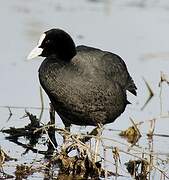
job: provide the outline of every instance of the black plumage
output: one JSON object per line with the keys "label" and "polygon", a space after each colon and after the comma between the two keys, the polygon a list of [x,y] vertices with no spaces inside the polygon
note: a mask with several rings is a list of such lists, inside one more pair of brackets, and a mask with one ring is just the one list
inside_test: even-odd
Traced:
{"label": "black plumage", "polygon": [[93,125],[110,123],[114,121],[120,114],[124,112],[125,108],[128,103],[126,93],[127,90],[136,95],[136,87],[132,79],[122,58],[115,54],[91,47],[83,46],[78,46],[76,47],[72,39],[65,31],[58,29],[52,29],[46,32],[43,41],[37,46],[42,50],[38,55],[46,57],[46,58],[42,63],[39,69],[39,79],[41,85],[49,97],[57,113],[58,113],[66,127],[68,127],[72,124],[83,125]]}

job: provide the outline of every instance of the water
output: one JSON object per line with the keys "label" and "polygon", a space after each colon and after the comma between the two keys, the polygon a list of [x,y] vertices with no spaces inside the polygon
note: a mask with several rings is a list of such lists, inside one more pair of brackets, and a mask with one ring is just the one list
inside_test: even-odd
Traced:
{"label": "water", "polygon": [[[41,62],[41,58],[30,61],[25,60],[27,55],[37,42],[41,33],[51,28],[57,27],[62,28],[70,33],[77,45],[82,44],[96,47],[113,52],[120,55],[124,59],[133,78],[138,88],[138,95],[136,98],[131,95],[129,97],[133,103],[126,110],[113,124],[104,126],[107,128],[120,130],[128,128],[131,124],[129,117],[133,118],[135,122],[145,122],[140,126],[143,136],[139,142],[140,146],[145,148],[148,147],[148,141],[146,135],[150,127],[150,120],[156,118],[155,134],[168,134],[169,118],[160,118],[160,101],[159,97],[160,89],[158,86],[161,71],[169,75],[168,71],[169,59],[168,42],[169,20],[169,4],[167,0],[136,0],[117,0],[94,1],[80,0],[71,1],[67,0],[26,1],[16,0],[11,2],[7,1],[1,2],[0,12],[1,14],[0,19],[1,23],[0,36],[1,41],[0,46],[1,51],[0,72],[0,106],[27,107],[40,107],[39,83],[37,74],[38,68]],[[25,108],[11,109],[13,114],[9,121],[7,121],[9,114],[8,108],[0,108],[1,120],[0,128],[21,127],[28,123],[28,119],[20,119],[25,113]],[[24,151],[24,149],[5,139],[5,134],[0,133],[0,138],[1,141],[0,146],[11,156],[19,159],[19,164],[34,158],[41,159],[42,155],[35,155],[33,152],[26,155],[21,155]],[[169,149],[169,142],[167,137],[154,136],[154,152],[169,156],[168,147]],[[162,93],[163,115],[168,115],[169,105],[168,97],[169,87],[164,84]],[[144,77],[150,85],[156,95],[153,98],[143,111],[140,110],[148,96],[148,92],[142,77]],[[113,132],[105,130],[104,134],[122,142],[127,142],[118,136],[118,132]],[[48,112],[46,109],[42,117],[43,122],[47,122],[49,118]],[[39,115],[41,110],[26,108],[33,113]],[[49,100],[44,92],[45,107],[48,107]],[[11,175],[14,170],[14,166],[9,164],[8,171]],[[30,179],[41,179],[41,175],[36,175],[35,177],[31,176]],[[58,120],[58,126],[63,127],[62,122]],[[78,127],[74,125],[73,130],[79,131]],[[157,175],[155,179],[160,178]],[[129,157],[124,159],[125,162]]]}

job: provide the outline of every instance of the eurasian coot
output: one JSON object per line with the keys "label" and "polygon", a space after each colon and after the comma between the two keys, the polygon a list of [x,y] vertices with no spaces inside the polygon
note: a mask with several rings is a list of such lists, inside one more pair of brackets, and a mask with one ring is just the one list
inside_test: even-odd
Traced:
{"label": "eurasian coot", "polygon": [[71,124],[82,125],[94,125],[110,123],[114,121],[120,114],[124,112],[126,105],[129,103],[127,99],[126,92],[127,90],[136,96],[136,87],[132,79],[122,58],[115,54],[95,48],[82,45],[76,47],[74,42],[68,33],[60,29],[52,29],[47,31],[41,36],[37,46],[32,50],[27,59],[31,59],[37,56],[41,56],[46,57],[39,69],[39,79],[41,85],[47,94],[57,113],[58,113],[66,127],[70,127]]}

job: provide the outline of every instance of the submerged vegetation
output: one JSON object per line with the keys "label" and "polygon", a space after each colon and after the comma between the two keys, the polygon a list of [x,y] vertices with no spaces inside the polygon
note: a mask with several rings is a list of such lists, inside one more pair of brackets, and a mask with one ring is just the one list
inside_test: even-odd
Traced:
{"label": "submerged vegetation", "polygon": [[[62,128],[55,127],[55,113],[52,106],[50,106],[50,121],[46,124],[41,123],[43,110],[43,107],[39,118],[26,110],[23,118],[28,118],[30,122],[29,124],[23,127],[16,128],[15,126],[8,129],[2,129],[1,132],[5,134],[6,139],[25,149],[24,155],[29,156],[30,151],[37,154],[42,154],[41,158],[37,160],[32,159],[31,164],[30,162],[20,163],[19,160],[11,157],[2,149],[0,149],[0,179],[8,179],[12,178],[21,179],[25,179],[36,174],[44,179],[99,179],[103,178],[118,179],[126,179],[132,177],[133,179],[150,180],[157,176],[159,180],[169,179],[169,171],[168,158],[162,154],[158,153],[153,149],[154,137],[158,136],[161,137],[168,138],[169,135],[163,134],[156,134],[155,131],[157,121],[164,117],[169,119],[168,111],[164,116],[162,106],[163,108],[162,93],[163,83],[169,84],[169,80],[166,74],[161,73],[159,88],[160,105],[161,111],[159,116],[149,120],[150,124],[148,132],[145,134],[142,132],[141,127],[146,121],[137,122],[132,118],[130,119],[132,124],[128,129],[120,131],[119,135],[123,138],[121,140],[109,137],[103,134],[105,130],[103,126],[101,135],[96,127],[91,133],[78,133],[70,132]],[[152,90],[147,81],[145,81],[150,93],[150,97],[143,109],[148,105],[150,99],[157,95]],[[148,143],[148,148],[140,145],[140,141],[142,138],[146,138]],[[7,170],[6,166],[10,166],[9,161],[15,166],[15,171],[13,172]],[[10,115],[8,119],[9,120],[13,114],[10,107],[9,109]],[[58,142],[58,137],[62,138],[62,142]],[[43,106],[43,97],[41,96],[42,108]],[[109,133],[111,134],[113,130],[109,129]]]}

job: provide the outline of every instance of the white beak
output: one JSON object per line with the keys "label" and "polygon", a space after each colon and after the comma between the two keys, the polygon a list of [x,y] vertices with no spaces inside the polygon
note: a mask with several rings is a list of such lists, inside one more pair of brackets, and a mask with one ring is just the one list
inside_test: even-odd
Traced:
{"label": "white beak", "polygon": [[30,59],[32,59],[40,55],[41,55],[41,54],[43,50],[44,49],[38,47],[42,44],[42,43],[46,36],[46,35],[44,32],[40,37],[38,44],[29,54],[27,57],[28,61]]}
{"label": "white beak", "polygon": [[43,50],[43,49],[38,47],[37,45],[29,54],[27,57],[28,60],[32,59],[40,55],[41,55],[41,54]]}

